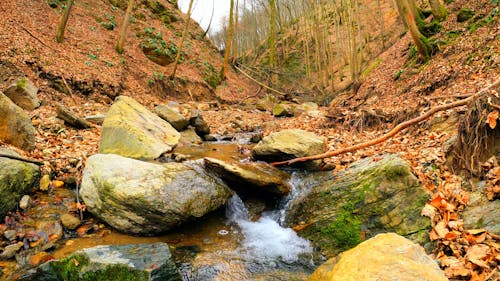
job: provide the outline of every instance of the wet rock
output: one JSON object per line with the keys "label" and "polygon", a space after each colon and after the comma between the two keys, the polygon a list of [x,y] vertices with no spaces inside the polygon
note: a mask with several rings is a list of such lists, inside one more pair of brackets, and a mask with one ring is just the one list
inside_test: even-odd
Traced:
{"label": "wet rock", "polygon": [[39,188],[42,191],[48,191],[49,187],[51,183],[50,176],[48,174],[44,174],[46,175],[43,175],[40,181]]}
{"label": "wet rock", "polygon": [[205,158],[204,161],[206,169],[212,172],[229,184],[228,185],[234,189],[255,195],[257,195],[263,192],[270,194],[281,195],[285,195],[289,193],[291,189],[290,185],[287,181],[290,177],[288,174],[266,163],[261,162],[255,163],[226,162],[213,158]]}
{"label": "wet rock", "polygon": [[106,155],[99,154],[89,157],[84,170],[80,193],[86,204],[88,210],[95,215],[122,232],[137,234],[152,234],[164,232],[188,220],[201,217],[223,205],[232,193],[230,189],[217,179],[203,173],[201,167],[190,166],[180,163],[171,163],[159,164],[149,163],[110,154]]}
{"label": "wet rock", "polygon": [[0,218],[3,218],[8,212],[16,208],[22,196],[31,192],[38,183],[40,176],[40,170],[37,165],[7,158],[0,157]]}
{"label": "wet rock", "polygon": [[22,242],[18,242],[18,243],[6,246],[3,250],[0,255],[0,260],[5,259],[9,259],[14,258],[15,254],[22,248],[24,244]]}
{"label": "wet rock", "polygon": [[132,158],[146,160],[158,158],[162,154],[166,152],[170,152],[177,144],[181,136],[170,124],[148,110],[130,97],[120,96],[110,108],[104,121],[101,137],[100,148],[100,153],[109,153],[116,154]]}
{"label": "wet rock", "polygon": [[61,222],[64,227],[70,230],[75,230],[81,223],[80,219],[70,214],[63,214],[61,217]]}
{"label": "wet rock", "polygon": [[46,252],[44,251],[42,251],[30,257],[29,260],[30,265],[34,266],[38,266],[41,264],[54,259],[54,257]]}
{"label": "wet rock", "polygon": [[29,195],[24,195],[21,199],[19,203],[19,207],[23,210],[27,209],[30,205],[31,203],[31,199]]}
{"label": "wet rock", "polygon": [[13,145],[27,151],[32,151],[35,147],[35,130],[28,115],[23,110],[23,109],[16,105],[6,96],[0,91],[0,116],[2,116],[0,119],[0,139],[6,143]]}
{"label": "wet rock", "polygon": [[483,228],[495,234],[500,235],[500,200],[497,199],[490,202],[487,197],[481,192],[473,192],[470,197],[470,201],[463,213],[464,225],[466,229],[474,229]]}
{"label": "wet rock", "polygon": [[70,256],[59,260],[53,260],[45,263],[40,266],[35,274],[25,278],[22,280],[67,280],[67,276],[78,277],[74,280],[123,280],[146,281],[182,281],[171,255],[168,244],[164,243],[151,243],[153,244],[115,245],[98,246],[81,250],[76,252]]}
{"label": "wet rock", "polygon": [[411,281],[415,280],[426,281],[444,281],[448,280],[435,261],[429,257],[421,246],[399,235],[392,233],[380,234],[360,244],[351,250],[347,251],[336,257],[329,260],[318,268],[310,277],[308,281],[345,280],[390,280]]}
{"label": "wet rock", "polygon": [[173,108],[166,105],[159,105],[154,108],[154,112],[160,117],[164,120],[171,124],[176,130],[180,131],[186,128],[189,124],[189,119],[186,118]]}
{"label": "wet rock", "polygon": [[210,134],[210,128],[208,124],[203,118],[200,110],[192,110],[190,114],[190,121],[189,119],[190,124],[194,127],[197,134],[202,137],[206,135]]}
{"label": "wet rock", "polygon": [[417,178],[411,173],[408,163],[397,156],[392,154],[379,157],[372,157],[363,159],[354,163],[348,168],[334,175],[330,172],[316,173],[305,176],[302,181],[310,191],[290,204],[286,219],[287,225],[298,225],[300,235],[307,238],[326,255],[331,255],[350,248],[361,242],[361,236],[371,237],[379,233],[390,231],[395,232],[419,243],[427,242],[430,223],[429,219],[421,216],[421,210],[428,200],[428,196],[420,185]]}
{"label": "wet rock", "polygon": [[14,84],[10,85],[3,93],[8,97],[17,105],[23,109],[30,111],[35,109],[40,106],[40,102],[37,96],[38,89],[31,81],[26,78],[22,78],[17,80]]}
{"label": "wet rock", "polygon": [[[252,152],[254,158],[256,159],[270,162],[288,160],[294,158],[308,156],[326,152],[325,139],[307,131],[296,129],[290,129],[271,134],[263,138],[254,148]],[[316,161],[310,161],[306,163],[299,163],[299,166],[304,166],[313,169],[318,168],[321,163],[321,159]]]}
{"label": "wet rock", "polygon": [[[36,228],[38,233],[40,233],[40,239],[47,240],[54,242],[62,238],[63,234],[63,230],[62,226],[60,222],[56,220],[48,220],[46,221],[41,221],[37,222]],[[43,243],[48,241],[42,241],[42,243]]]}
{"label": "wet rock", "polygon": [[17,234],[17,231],[15,230],[6,230],[3,234],[6,239],[10,241],[12,241],[16,238]]}
{"label": "wet rock", "polygon": [[199,135],[198,135],[193,127],[189,126],[187,129],[179,133],[181,134],[180,143],[187,144],[201,144],[203,141]]}

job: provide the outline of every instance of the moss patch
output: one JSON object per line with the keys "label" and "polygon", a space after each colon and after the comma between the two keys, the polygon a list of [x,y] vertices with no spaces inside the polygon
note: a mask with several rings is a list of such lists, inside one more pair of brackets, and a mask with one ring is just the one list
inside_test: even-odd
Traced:
{"label": "moss patch", "polygon": [[471,9],[467,8],[462,8],[457,14],[457,22],[464,22],[470,19],[475,15],[475,11]]}
{"label": "moss patch", "polygon": [[221,84],[222,80],[219,74],[215,68],[209,63],[207,62],[203,62],[203,78],[205,82],[210,85],[211,88],[214,89],[219,85]]}
{"label": "moss patch", "polygon": [[123,265],[109,265],[99,269],[90,271],[90,267],[91,267],[89,259],[84,255],[75,255],[56,261],[50,263],[50,270],[59,280],[72,281],[146,281],[150,279],[147,273],[143,271],[134,269]]}
{"label": "moss patch", "polygon": [[16,87],[19,89],[26,89],[27,85],[28,82],[26,78],[23,78],[16,81]]}

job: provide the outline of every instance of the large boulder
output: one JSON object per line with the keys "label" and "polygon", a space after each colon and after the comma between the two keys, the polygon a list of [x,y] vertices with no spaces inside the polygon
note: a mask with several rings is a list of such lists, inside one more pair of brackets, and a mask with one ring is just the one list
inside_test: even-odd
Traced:
{"label": "large boulder", "polygon": [[170,151],[177,145],[181,135],[167,122],[148,110],[130,97],[120,96],[110,108],[104,121],[101,136],[100,149],[100,153],[111,153],[137,159],[148,160],[157,158],[162,154]]}
{"label": "large boulder", "polygon": [[0,91],[0,140],[13,145],[27,151],[32,151],[35,147],[35,130],[28,115],[20,107],[15,104],[6,96]]}
{"label": "large boulder", "polygon": [[98,154],[89,157],[84,170],[80,193],[89,211],[115,228],[125,233],[140,234],[155,234],[163,232],[188,220],[201,217],[223,205],[233,192],[219,180],[203,173],[201,167],[191,167],[181,163],[174,163],[158,164],[145,162],[110,154]]}
{"label": "large boulder", "polygon": [[121,280],[148,281],[181,281],[182,279],[172,258],[168,244],[164,243],[154,243],[150,244],[114,245],[103,245],[85,249],[78,251],[67,257],[59,260],[52,260],[41,265],[36,272],[28,277],[22,278],[22,280],[52,281],[65,280],[100,280],[104,281]]}
{"label": "large boulder", "polygon": [[371,237],[379,233],[388,232],[395,232],[420,243],[427,243],[428,232],[431,222],[426,218],[421,216],[421,211],[429,197],[419,183],[417,178],[411,173],[408,163],[395,155],[391,154],[376,158],[366,158],[354,163],[347,169],[336,174],[328,173],[318,173],[306,175],[302,181],[312,190],[290,204],[286,220],[287,224],[299,229],[299,235],[306,237],[326,255],[331,255],[355,246],[365,237]]}
{"label": "large boulder", "polygon": [[15,209],[22,196],[29,193],[37,186],[40,176],[40,170],[37,165],[7,158],[0,157],[0,219],[1,221],[8,211]]}
{"label": "large boulder", "polygon": [[176,130],[180,131],[186,128],[189,124],[189,119],[180,114],[178,111],[173,108],[166,105],[159,105],[154,108],[155,113],[161,118],[170,123]]}
{"label": "large boulder", "polygon": [[336,257],[329,260],[318,268],[310,277],[308,281],[346,281],[350,280],[365,281],[373,280],[424,281],[444,281],[448,280],[435,261],[429,257],[421,246],[399,235],[392,233],[380,234],[360,244],[351,250],[347,251]]}
{"label": "large boulder", "polygon": [[289,193],[292,188],[288,182],[290,175],[266,163],[262,162],[243,163],[237,162],[226,162],[213,158],[206,157],[204,161],[206,169],[214,173],[228,183],[229,186],[236,190],[255,195],[263,192],[268,194],[281,195],[285,195]]}
{"label": "large boulder", "polygon": [[[296,129],[288,129],[268,135],[261,140],[254,148],[252,152],[255,159],[271,162],[287,160],[295,158],[314,155],[326,152],[325,139],[307,131]],[[306,166],[312,168],[317,168],[321,162],[321,160],[307,162]]]}
{"label": "large boulder", "polygon": [[35,109],[40,106],[40,102],[37,96],[38,88],[29,80],[25,78],[21,78],[11,85],[4,91],[5,95],[11,99],[14,103],[25,110],[31,111]]}

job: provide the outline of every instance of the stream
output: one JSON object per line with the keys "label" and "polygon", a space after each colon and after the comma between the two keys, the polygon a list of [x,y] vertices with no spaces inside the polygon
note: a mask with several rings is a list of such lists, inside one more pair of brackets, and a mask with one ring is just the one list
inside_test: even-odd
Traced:
{"label": "stream", "polygon": [[[293,173],[291,178],[292,192],[286,197],[273,201],[254,198],[240,198],[236,193],[227,201],[226,206],[199,219],[185,224],[161,236],[142,237],[123,234],[100,223],[100,230],[80,238],[73,233],[65,233],[60,245],[52,254],[54,258],[63,258],[78,250],[99,245],[112,245],[163,242],[170,244],[172,253],[184,281],[235,280],[306,280],[315,267],[313,263],[313,249],[309,241],[299,237],[292,229],[282,227],[287,206],[295,198],[304,192],[304,187],[296,188],[301,182],[300,177]],[[175,152],[189,156],[190,161],[208,156],[223,159],[240,160],[245,157],[241,152],[241,144],[219,143],[204,144],[200,147],[184,147]],[[51,198],[75,198],[74,190],[63,188],[53,190],[52,194],[43,193],[37,194],[43,201],[51,202]],[[32,216],[36,217],[40,213],[48,214],[56,211],[56,204],[47,203],[43,211],[34,208]]]}

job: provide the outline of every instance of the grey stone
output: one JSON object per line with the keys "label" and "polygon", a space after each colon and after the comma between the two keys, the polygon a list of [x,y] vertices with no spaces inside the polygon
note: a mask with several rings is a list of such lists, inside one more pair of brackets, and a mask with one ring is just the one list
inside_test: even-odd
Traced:
{"label": "grey stone", "polygon": [[[326,152],[325,142],[325,138],[317,136],[313,133],[302,130],[292,129],[273,133],[263,138],[253,149],[252,153],[254,158],[260,160],[270,162],[288,160],[294,158],[314,155]],[[317,161],[310,161],[306,163],[299,163],[299,165],[304,166],[308,168],[315,169],[319,167],[321,160]]]}
{"label": "grey stone", "polygon": [[391,231],[417,242],[423,244],[428,242],[428,231],[430,227],[430,219],[421,216],[421,211],[429,197],[419,183],[418,179],[412,174],[408,163],[397,156],[391,154],[380,157],[366,158],[354,163],[348,168],[334,175],[330,172],[312,173],[304,176],[297,188],[306,190],[301,197],[290,203],[287,211],[286,224],[292,226],[313,222],[299,230],[299,235],[306,237],[325,254],[330,255],[352,247],[361,242],[360,235],[371,237],[379,233]]}
{"label": "grey stone", "polygon": [[68,276],[79,277],[74,280],[123,280],[146,281],[182,281],[181,277],[176,267],[171,255],[168,244],[164,243],[154,243],[150,244],[112,245],[103,245],[85,249],[78,251],[63,259],[50,261],[41,265],[35,274],[23,280],[66,280]]}
{"label": "grey stone", "polygon": [[25,78],[21,78],[7,88],[4,93],[8,97],[17,105],[23,109],[30,111],[35,109],[40,106],[40,102],[37,96],[38,89],[29,79]]}
{"label": "grey stone", "polygon": [[0,157],[0,217],[2,218],[10,211],[16,208],[22,196],[31,192],[36,186],[40,178],[40,170],[37,165],[7,158]]}
{"label": "grey stone", "polygon": [[102,153],[111,153],[137,159],[149,160],[157,158],[162,154],[170,151],[177,145],[181,135],[167,122],[148,110],[130,97],[120,96],[110,108],[104,120],[99,151]]}
{"label": "grey stone", "polygon": [[188,220],[199,218],[223,205],[232,194],[231,190],[218,179],[204,173],[201,167],[194,162],[191,166],[181,163],[171,163],[159,164],[149,163],[110,154],[98,154],[88,158],[83,174],[80,195],[84,200],[89,211],[120,231],[135,234],[154,234],[166,231]]}
{"label": "grey stone", "polygon": [[250,194],[257,195],[263,192],[265,193],[279,195],[285,195],[289,193],[292,188],[288,182],[290,176],[286,173],[266,163],[262,162],[243,163],[235,162],[226,162],[213,158],[204,158],[206,169],[212,172],[227,182],[229,186],[236,190],[245,192]]}
{"label": "grey stone", "polygon": [[9,259],[14,258],[16,253],[22,248],[23,244],[24,243],[20,242],[18,243],[6,246],[3,250],[3,251],[0,255],[0,260],[3,259]]}
{"label": "grey stone", "polygon": [[0,92],[0,139],[6,143],[10,144],[27,151],[32,151],[35,147],[35,130],[28,115],[20,107],[16,105],[6,96]]}
{"label": "grey stone", "polygon": [[464,225],[466,229],[474,229],[483,228],[495,234],[500,235],[500,200],[496,199],[490,202],[485,195],[480,192],[473,192],[470,197],[470,201],[463,213]]}
{"label": "grey stone", "polygon": [[31,199],[29,195],[24,195],[21,199],[19,203],[19,207],[24,210],[28,208],[29,207],[31,203]]}
{"label": "grey stone", "polygon": [[180,114],[177,110],[168,106],[164,105],[159,105],[154,108],[155,113],[156,113],[159,117],[168,122],[177,130],[180,131],[186,128],[189,124],[189,119]]}

